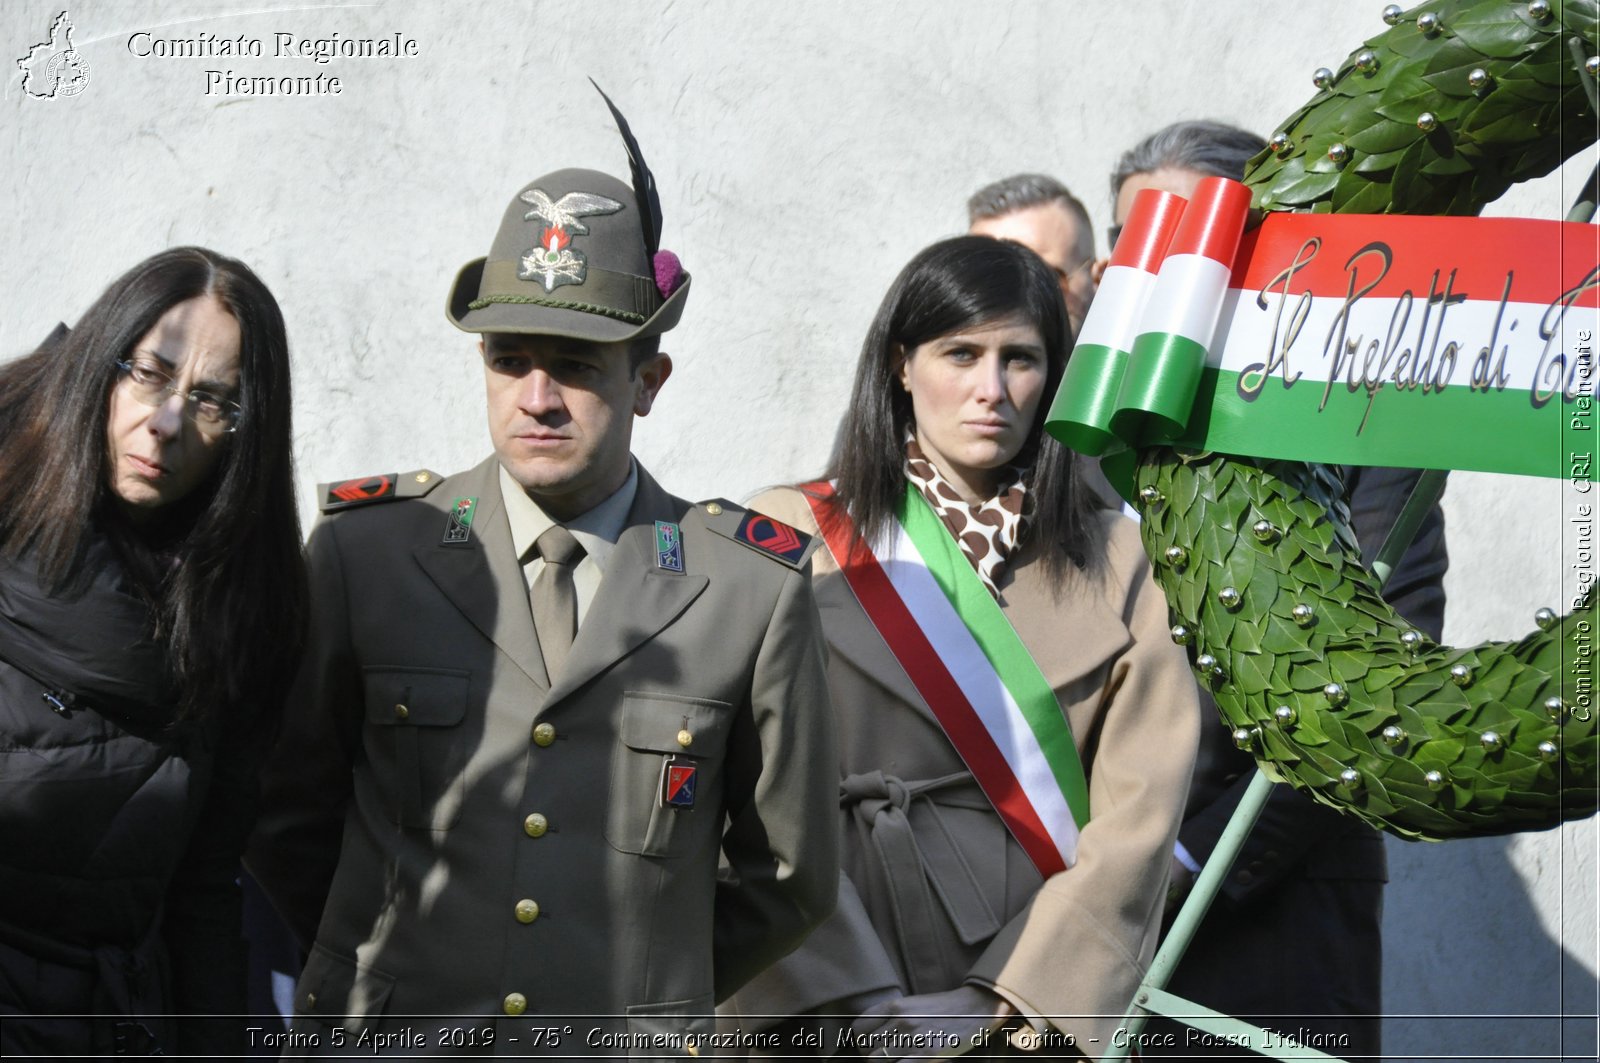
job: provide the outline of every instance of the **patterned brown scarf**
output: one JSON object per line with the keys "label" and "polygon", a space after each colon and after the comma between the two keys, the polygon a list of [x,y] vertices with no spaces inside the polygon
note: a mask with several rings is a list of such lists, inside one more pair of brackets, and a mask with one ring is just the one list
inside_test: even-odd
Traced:
{"label": "patterned brown scarf", "polygon": [[991,594],[999,598],[997,583],[1031,518],[1031,500],[1023,479],[1023,470],[1011,465],[1002,470],[1002,481],[995,495],[976,506],[969,505],[926,456],[912,434],[907,433],[905,475],[916,487],[955,539]]}

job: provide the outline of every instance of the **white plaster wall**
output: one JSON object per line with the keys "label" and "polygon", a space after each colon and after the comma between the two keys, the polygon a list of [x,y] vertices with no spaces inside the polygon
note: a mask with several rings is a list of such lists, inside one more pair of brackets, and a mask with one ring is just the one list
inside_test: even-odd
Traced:
{"label": "white plaster wall", "polygon": [[[278,295],[289,321],[298,395],[296,440],[303,512],[311,516],[315,481],[423,466],[453,472],[488,451],[472,342],[443,319],[444,296],[459,265],[485,251],[506,202],[525,180],[566,164],[626,174],[625,154],[585,75],[605,86],[629,116],[660,182],[665,240],[696,277],[684,323],[668,339],[677,369],[655,413],[639,427],[636,453],[679,494],[738,496],[819,470],[867,321],[893,274],[920,246],[964,227],[963,198],[982,183],[1025,168],[1053,172],[1081,194],[1101,226],[1110,220],[1105,176],[1115,156],[1137,138],[1175,118],[1218,117],[1267,132],[1311,93],[1310,70],[1337,62],[1381,25],[1377,0],[1267,4],[1242,0],[974,3],[969,0],[650,3],[618,0],[304,5],[287,0],[76,1],[70,9],[92,81],[75,99],[28,100],[9,61],[44,36],[64,0],[8,0],[0,9],[0,177],[9,207],[0,223],[0,358],[23,353],[58,320],[74,321],[101,287],[132,262],[173,243],[203,243],[251,262]],[[1594,1055],[1594,1021],[1561,1024],[1558,1016],[1596,1014],[1596,829],[1593,821],[1540,835],[1438,846],[1394,843],[1387,907],[1386,1003],[1395,1014],[1526,1016],[1509,1018],[1390,1020],[1390,1055]],[[1446,496],[1453,562],[1447,635],[1453,642],[1523,634],[1536,607],[1562,599],[1571,549],[1562,532],[1571,499],[1552,483],[1458,473]],[[416,59],[309,61],[269,58],[274,31],[314,37],[404,34],[420,42]],[[162,36],[245,35],[266,39],[267,59],[138,59],[126,43],[140,29]],[[290,99],[206,96],[206,68],[252,76],[328,73],[343,79],[342,95]],[[1558,217],[1595,158],[1592,152],[1551,177],[1516,191],[1490,213]]]}

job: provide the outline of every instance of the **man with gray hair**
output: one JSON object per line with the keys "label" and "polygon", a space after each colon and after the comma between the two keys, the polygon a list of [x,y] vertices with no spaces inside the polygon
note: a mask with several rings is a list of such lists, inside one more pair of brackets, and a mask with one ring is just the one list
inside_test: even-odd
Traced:
{"label": "man with gray hair", "polygon": [[1144,139],[1119,158],[1110,179],[1115,223],[1108,232],[1108,255],[1113,248],[1136,193],[1148,187],[1164,190],[1189,198],[1200,180],[1211,175],[1239,180],[1249,159],[1266,147],[1266,140],[1251,132],[1210,119],[1175,122]]}
{"label": "man with gray hair", "polygon": [[[1168,990],[1195,1003],[1283,1032],[1329,1036],[1337,1054],[1348,1059],[1377,1057],[1381,1049],[1381,914],[1387,868],[1383,838],[1375,829],[1278,785],[1235,861],[1221,891],[1168,984]],[[1110,176],[1115,224],[1108,234],[1113,247],[1138,191],[1149,187],[1189,197],[1204,176],[1241,179],[1249,160],[1268,146],[1257,134],[1213,121],[1183,121],[1156,132],[1122,155]],[[1236,748],[1208,697],[1204,697],[1200,749],[1175,853],[1171,910],[1211,855],[1256,769],[1252,757]],[[1442,510],[1435,502],[1384,589],[1384,597],[1403,617],[1436,640],[1441,639],[1445,599],[1442,579],[1447,567]],[[1351,518],[1365,562],[1372,563],[1420,475],[1419,470],[1347,466],[1342,469]],[[1198,1049],[1178,1033],[1174,1042],[1184,1048],[1141,1047],[1144,1056],[1256,1056],[1238,1051]],[[1173,1029],[1158,1019],[1149,1029],[1162,1034]]]}
{"label": "man with gray hair", "polygon": [[1010,176],[982,188],[968,200],[969,232],[1012,241],[1033,250],[1057,274],[1074,334],[1080,329],[1093,294],[1091,272],[1094,262],[1093,226],[1084,205],[1062,184],[1046,174],[1027,173]]}

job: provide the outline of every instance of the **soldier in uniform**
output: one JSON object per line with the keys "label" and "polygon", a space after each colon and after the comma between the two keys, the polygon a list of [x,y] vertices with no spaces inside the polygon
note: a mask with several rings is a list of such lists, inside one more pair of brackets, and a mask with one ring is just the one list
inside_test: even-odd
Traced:
{"label": "soldier in uniform", "polygon": [[451,323],[479,336],[494,454],[477,467],[444,479],[426,471],[332,484],[308,547],[314,598],[311,644],[266,781],[265,805],[250,864],[310,953],[296,992],[290,1050],[364,1049],[668,1056],[694,1052],[714,1027],[713,1005],[793,947],[832,910],[838,877],[835,753],[819,623],[809,584],[809,537],[723,500],[693,504],[666,493],[629,453],[633,417],[648,414],[672,368],[658,337],[678,322],[690,284],[671,252],[658,252],[654,184],[619,116],[634,162],[633,188],[594,170],[562,169],[526,184],[510,203],[489,255],[462,268],[447,302]]}

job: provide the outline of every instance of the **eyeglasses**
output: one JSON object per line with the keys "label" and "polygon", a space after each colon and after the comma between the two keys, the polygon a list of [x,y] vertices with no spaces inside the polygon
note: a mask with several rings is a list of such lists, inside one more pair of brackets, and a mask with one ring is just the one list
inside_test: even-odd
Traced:
{"label": "eyeglasses", "polygon": [[1089,259],[1084,260],[1069,270],[1065,270],[1052,266],[1052,271],[1058,276],[1058,282],[1064,286],[1070,283],[1074,277],[1092,267],[1095,260],[1092,255]]}
{"label": "eyeglasses", "polygon": [[115,364],[121,375],[120,382],[134,399],[147,406],[158,407],[165,403],[171,395],[179,395],[184,401],[185,414],[201,432],[209,436],[217,436],[235,432],[241,412],[240,405],[203,389],[180,392],[172,383],[172,376],[152,361],[137,359],[116,359]]}

